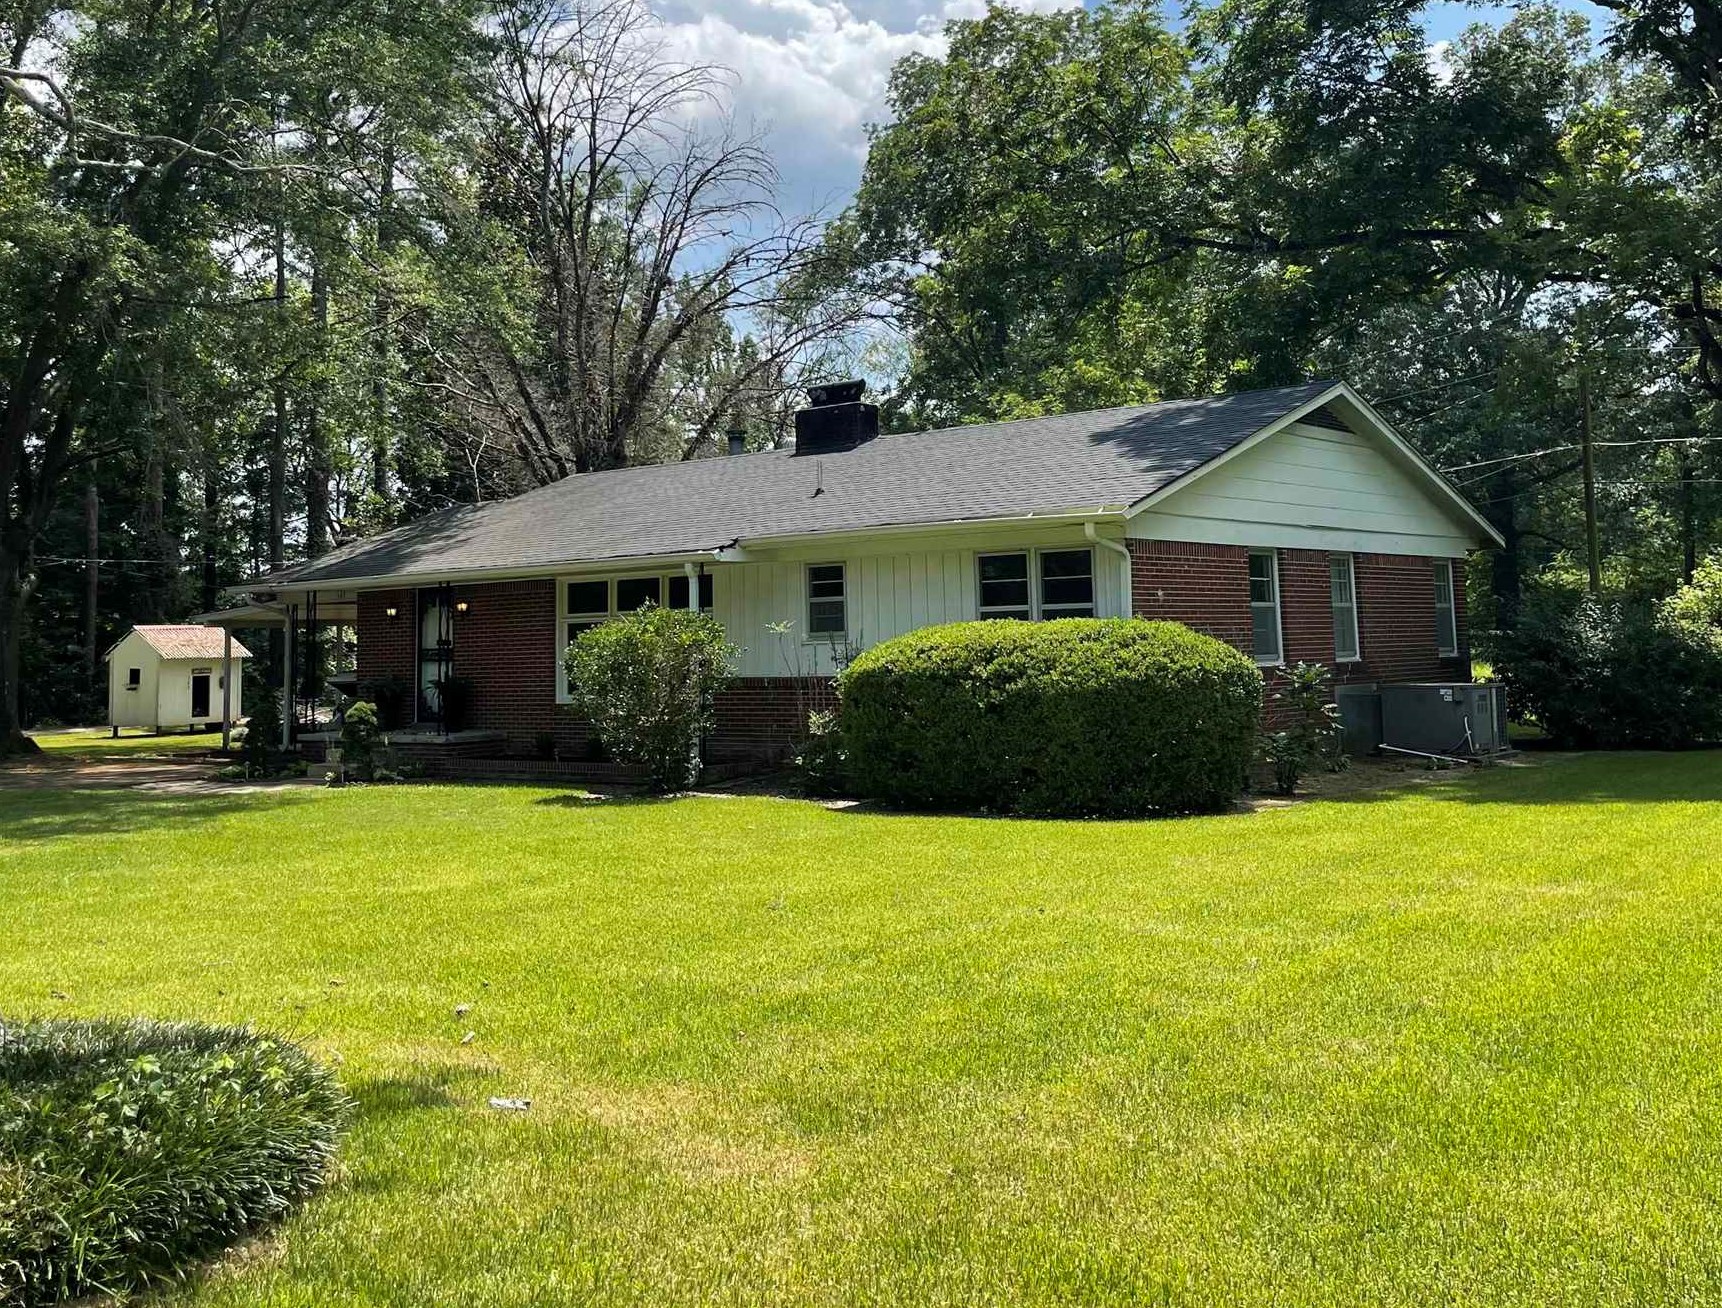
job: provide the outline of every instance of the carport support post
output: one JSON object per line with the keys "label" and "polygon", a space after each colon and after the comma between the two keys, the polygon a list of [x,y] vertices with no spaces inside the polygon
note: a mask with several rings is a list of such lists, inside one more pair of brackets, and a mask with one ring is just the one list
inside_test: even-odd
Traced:
{"label": "carport support post", "polygon": [[231,707],[232,642],[231,628],[223,627],[224,643],[222,689],[223,708],[222,723],[222,748],[224,752],[230,751],[232,722]]}

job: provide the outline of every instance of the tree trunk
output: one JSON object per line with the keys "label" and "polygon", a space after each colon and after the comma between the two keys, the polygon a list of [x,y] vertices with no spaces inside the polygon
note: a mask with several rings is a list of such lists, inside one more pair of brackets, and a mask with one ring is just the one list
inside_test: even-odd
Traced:
{"label": "tree trunk", "polygon": [[390,126],[385,122],[382,127],[384,142],[380,167],[376,228],[379,271],[373,309],[374,376],[373,381],[373,452],[371,472],[371,488],[379,511],[386,510],[389,500],[390,460],[389,439],[390,425],[388,376],[392,354],[390,325],[391,305],[388,289],[389,271],[387,257],[394,240],[392,213],[396,158]]}
{"label": "tree trunk", "polygon": [[86,668],[92,690],[97,687],[100,670],[98,639],[99,612],[100,502],[98,486],[93,478],[86,486],[84,511],[86,543],[86,569],[83,617],[83,639]]}
{"label": "tree trunk", "polygon": [[1503,537],[1505,544],[1491,555],[1491,584],[1496,606],[1496,628],[1504,632],[1515,630],[1522,603],[1521,556],[1522,536],[1516,517],[1516,497],[1510,489],[1504,489],[1498,502],[1489,506],[1488,517]]}
{"label": "tree trunk", "polygon": [[[330,542],[330,504],[331,462],[326,430],[322,421],[321,384],[314,381],[308,399],[305,423],[306,458],[305,463],[306,555],[314,559],[327,552]],[[312,268],[311,301],[314,328],[321,346],[326,339],[328,320],[328,294],[326,281],[320,265]]]}
{"label": "tree trunk", "polygon": [[24,561],[0,543],[0,756],[38,753],[40,748],[23,734],[19,700],[22,632],[29,590],[24,580]]}
{"label": "tree trunk", "polygon": [[218,544],[220,528],[220,484],[213,457],[206,452],[203,473],[203,503],[200,527],[202,566],[201,589],[201,608],[205,611],[213,611],[219,603],[219,561]]}

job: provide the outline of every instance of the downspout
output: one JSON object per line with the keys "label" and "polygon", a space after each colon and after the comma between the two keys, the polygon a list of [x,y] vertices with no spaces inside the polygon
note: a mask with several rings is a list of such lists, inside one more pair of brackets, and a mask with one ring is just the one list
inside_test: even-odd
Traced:
{"label": "downspout", "polygon": [[1088,520],[1083,523],[1085,537],[1092,543],[1105,547],[1120,555],[1123,559],[1120,615],[1126,618],[1133,617],[1133,592],[1131,572],[1132,557],[1126,545],[1099,534],[1094,520]]}

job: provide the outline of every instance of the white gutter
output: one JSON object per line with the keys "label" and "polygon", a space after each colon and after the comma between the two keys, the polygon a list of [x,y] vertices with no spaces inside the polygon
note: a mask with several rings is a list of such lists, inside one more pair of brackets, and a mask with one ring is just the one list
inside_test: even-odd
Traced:
{"label": "white gutter", "polygon": [[427,587],[434,585],[558,577],[578,573],[646,568],[669,569],[688,563],[754,561],[753,549],[906,535],[966,531],[990,527],[1075,525],[1093,519],[1123,519],[1128,505],[1098,505],[1090,507],[1002,517],[955,519],[737,539],[724,546],[704,550],[562,561],[531,565],[511,565],[443,572],[381,574],[368,576],[296,580],[272,583],[265,577],[246,589],[300,595],[313,591]]}
{"label": "white gutter", "polygon": [[1084,536],[1091,542],[1114,551],[1123,558],[1120,614],[1126,618],[1133,617],[1133,594],[1131,561],[1132,557],[1127,546],[1118,541],[1099,535],[1094,518],[1083,522]]}

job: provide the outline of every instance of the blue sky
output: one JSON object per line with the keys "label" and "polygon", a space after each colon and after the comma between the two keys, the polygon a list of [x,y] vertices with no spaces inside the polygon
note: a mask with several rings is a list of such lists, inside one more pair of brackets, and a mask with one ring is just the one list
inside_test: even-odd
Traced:
{"label": "blue sky", "polygon": [[[941,28],[948,19],[983,13],[985,0],[655,0],[654,7],[666,22],[669,47],[683,58],[722,65],[734,73],[732,110],[739,123],[763,132],[782,172],[782,207],[793,212],[836,211],[854,191],[865,152],[865,124],[881,119],[886,81],[893,62],[912,51],[936,53],[942,48]],[[1426,9],[1426,26],[1432,41],[1450,40],[1472,22],[1502,22],[1513,12],[1511,6],[1458,4],[1444,0]],[[1070,0],[1007,0],[1023,8],[1058,9]],[[1600,20],[1602,11],[1582,0],[1566,0],[1569,6]]]}

